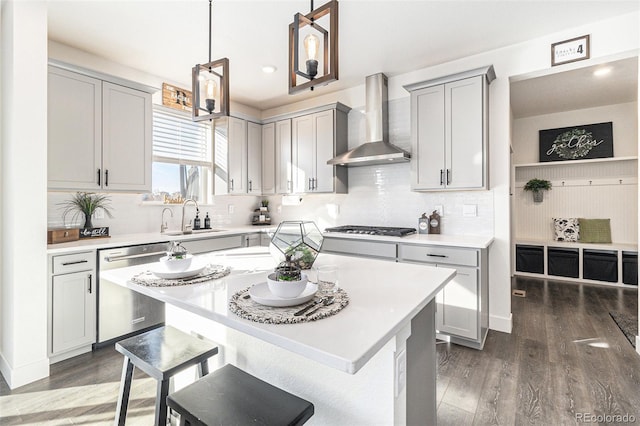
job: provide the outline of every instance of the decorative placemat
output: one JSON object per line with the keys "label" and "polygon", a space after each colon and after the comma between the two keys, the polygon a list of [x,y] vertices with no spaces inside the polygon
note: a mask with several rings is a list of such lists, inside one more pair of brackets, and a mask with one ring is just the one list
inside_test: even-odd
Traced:
{"label": "decorative placemat", "polygon": [[177,279],[169,279],[159,278],[150,271],[146,271],[138,274],[132,277],[131,281],[136,284],[152,287],[160,287],[179,286],[204,282],[221,278],[229,274],[231,270],[229,267],[221,265],[207,265],[203,271],[195,276]]}
{"label": "decorative placemat", "polygon": [[334,315],[346,307],[349,303],[349,296],[343,289],[338,288],[336,292],[332,294],[336,299],[331,305],[323,306],[308,316],[304,315],[294,316],[294,314],[307,306],[320,299],[322,295],[319,292],[312,301],[306,302],[299,305],[288,307],[272,307],[259,304],[251,299],[249,292],[250,287],[237,292],[232,296],[229,302],[229,307],[230,311],[244,319],[260,323],[271,324],[290,324],[301,323],[319,320]]}

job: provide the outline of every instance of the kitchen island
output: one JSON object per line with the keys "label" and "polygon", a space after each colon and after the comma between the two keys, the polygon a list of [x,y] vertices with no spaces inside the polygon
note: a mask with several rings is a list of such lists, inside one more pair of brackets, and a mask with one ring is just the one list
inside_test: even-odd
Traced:
{"label": "kitchen island", "polygon": [[315,403],[316,413],[308,424],[352,425],[435,424],[436,414],[435,378],[436,374],[434,313],[435,307],[434,297],[455,274],[455,270],[322,254],[316,259],[316,265],[332,263],[340,267],[340,286],[349,294],[350,304],[337,314],[321,320],[299,324],[270,325],[244,320],[228,310],[228,302],[233,294],[254,284],[263,282],[276,263],[265,248],[255,247],[201,255],[196,260],[231,267],[232,273],[226,277],[204,283],[173,287],[144,287],[129,282],[132,276],[147,269],[143,265],[103,272],[109,280],[165,302],[167,323],[188,332],[194,332],[220,344],[220,354],[210,361],[212,369],[229,362],[264,380]]}

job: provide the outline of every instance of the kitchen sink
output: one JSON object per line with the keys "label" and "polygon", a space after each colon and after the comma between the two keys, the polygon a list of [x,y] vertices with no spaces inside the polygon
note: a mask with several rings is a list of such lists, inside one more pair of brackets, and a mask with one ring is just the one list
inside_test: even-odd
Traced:
{"label": "kitchen sink", "polygon": [[210,229],[202,229],[185,232],[179,230],[165,231],[165,235],[173,236],[182,235],[198,234],[211,233],[226,231],[227,230],[223,229],[212,228]]}

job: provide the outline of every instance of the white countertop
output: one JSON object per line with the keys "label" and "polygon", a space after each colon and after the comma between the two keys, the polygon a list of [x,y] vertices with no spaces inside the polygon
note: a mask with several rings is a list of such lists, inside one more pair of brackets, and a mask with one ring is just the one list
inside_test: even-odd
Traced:
{"label": "white countertop", "polygon": [[[162,234],[158,232],[154,233],[127,234],[95,239],[84,239],[67,243],[51,244],[47,246],[49,254],[62,254],[76,252],[84,250],[92,250],[135,245],[169,241],[184,241],[228,236],[271,231],[277,230],[277,225],[265,226],[256,226],[248,225],[239,227],[228,228],[214,232],[203,232],[181,235]],[[334,232],[324,232],[324,236],[332,238],[342,238],[397,243],[404,243],[426,245],[450,246],[466,248],[484,249],[490,246],[495,238],[487,236],[415,234],[403,237],[350,234]]]}
{"label": "white countertop", "polygon": [[227,277],[205,283],[173,287],[147,287],[134,284],[128,281],[136,273],[147,270],[148,266],[142,265],[101,272],[101,278],[108,280],[227,326],[333,368],[354,374],[419,312],[431,301],[442,287],[455,275],[455,271],[451,269],[401,263],[382,262],[375,260],[323,254],[318,257],[314,266],[330,263],[339,265],[339,285],[349,294],[350,302],[347,307],[334,316],[317,321],[299,324],[286,324],[274,325],[258,323],[242,319],[228,310],[228,301],[234,293],[251,285],[264,282],[267,274],[275,267],[276,263],[264,247],[250,247],[207,254],[195,257],[203,261],[232,267],[232,273]]}
{"label": "white countertop", "polygon": [[415,234],[402,237],[390,236],[380,236],[361,234],[351,234],[336,232],[326,232],[322,234],[326,237],[377,241],[381,242],[404,243],[426,245],[453,246],[457,247],[481,249],[488,248],[492,243],[495,238],[488,236],[447,235],[439,234]]}
{"label": "white countertop", "polygon": [[236,235],[270,231],[274,231],[278,226],[256,226],[248,225],[248,226],[228,228],[213,232],[198,232],[190,234],[173,235],[158,232],[154,233],[125,234],[113,236],[106,238],[89,238],[65,243],[53,244],[49,244],[47,247],[48,254],[61,254],[75,252],[85,250],[92,250],[135,245],[171,241],[184,241]]}

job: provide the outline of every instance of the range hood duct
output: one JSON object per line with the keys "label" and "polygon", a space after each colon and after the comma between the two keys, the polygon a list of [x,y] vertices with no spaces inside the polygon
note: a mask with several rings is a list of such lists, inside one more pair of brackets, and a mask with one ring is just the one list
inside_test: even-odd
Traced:
{"label": "range hood duct", "polygon": [[382,73],[366,76],[366,143],[339,155],[327,162],[326,164],[342,166],[358,166],[377,165],[410,161],[410,154],[388,142],[388,88],[387,77]]}

